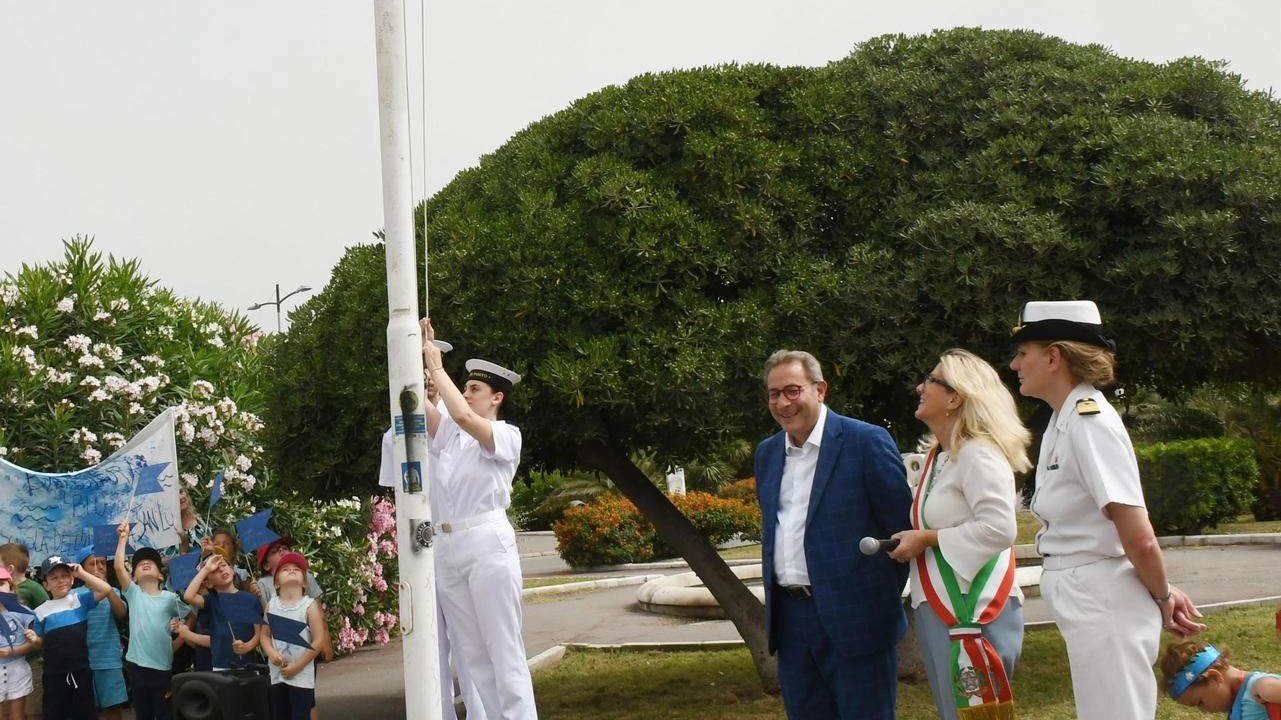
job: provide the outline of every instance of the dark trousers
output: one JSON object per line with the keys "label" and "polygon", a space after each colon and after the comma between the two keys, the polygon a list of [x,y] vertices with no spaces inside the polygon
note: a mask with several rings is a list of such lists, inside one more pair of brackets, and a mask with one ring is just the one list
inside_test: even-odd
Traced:
{"label": "dark trousers", "polygon": [[97,720],[97,711],[92,670],[86,669],[68,673],[51,672],[47,664],[43,676],[43,717],[47,720]]}
{"label": "dark trousers", "polygon": [[299,688],[280,682],[271,685],[271,700],[273,720],[309,720],[311,710],[315,703],[315,691],[311,688]]}
{"label": "dark trousers", "polygon": [[824,631],[813,600],[793,598],[782,592],[775,592],[772,612],[775,622],[780,683],[787,716],[791,720],[813,720],[821,718],[836,720],[894,720],[897,683],[897,649],[895,645],[882,652],[852,656],[841,653]]}
{"label": "dark trousers", "polygon": [[133,706],[136,720],[170,720],[172,713],[170,691],[172,672],[137,666],[139,665],[128,663]]}

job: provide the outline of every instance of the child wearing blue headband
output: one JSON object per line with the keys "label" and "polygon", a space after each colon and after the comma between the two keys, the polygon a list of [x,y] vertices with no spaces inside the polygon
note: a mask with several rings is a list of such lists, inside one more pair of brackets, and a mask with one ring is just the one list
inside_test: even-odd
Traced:
{"label": "child wearing blue headband", "polygon": [[1203,712],[1227,712],[1231,720],[1265,720],[1281,718],[1281,675],[1245,671],[1232,665],[1229,651],[1226,647],[1221,650],[1203,641],[1184,641],[1166,647],[1160,662],[1163,685],[1175,701],[1186,706],[1197,707]]}

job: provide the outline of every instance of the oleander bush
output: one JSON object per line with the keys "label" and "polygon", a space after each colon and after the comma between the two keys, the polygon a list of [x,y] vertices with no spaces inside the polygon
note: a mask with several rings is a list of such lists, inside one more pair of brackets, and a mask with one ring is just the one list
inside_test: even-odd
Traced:
{"label": "oleander bush", "polygon": [[[293,538],[323,588],[336,648],[344,653],[368,642],[387,643],[397,621],[394,507],[385,499],[347,497],[325,502],[283,486],[263,464],[263,384],[259,328],[239,313],[205,301],[181,298],[146,275],[137,261],[94,253],[91,238],[65,240],[62,260],[26,266],[0,277],[0,457],[29,469],[67,473],[96,465],[166,408],[175,407],[175,430],[181,482],[211,526],[230,525],[263,508],[273,507],[272,529]],[[222,500],[207,509],[211,481],[223,470]],[[254,568],[252,548],[246,548],[242,566]]]}
{"label": "oleander bush", "polygon": [[[552,525],[560,555],[572,567],[585,567],[647,561],[675,556],[674,552],[660,541],[654,529],[630,501],[616,495],[601,495],[593,503],[566,509],[561,519]],[[759,540],[761,523],[759,508],[755,503],[719,497],[704,492],[692,492],[685,495],[669,496],[672,502],[710,543],[719,544],[738,537],[748,540]]]}
{"label": "oleander bush", "polygon": [[1205,529],[1234,518],[1251,508],[1259,481],[1259,471],[1253,446],[1248,441],[1223,438],[1204,438],[1140,446],[1136,450],[1149,516],[1158,535],[1198,534]]}

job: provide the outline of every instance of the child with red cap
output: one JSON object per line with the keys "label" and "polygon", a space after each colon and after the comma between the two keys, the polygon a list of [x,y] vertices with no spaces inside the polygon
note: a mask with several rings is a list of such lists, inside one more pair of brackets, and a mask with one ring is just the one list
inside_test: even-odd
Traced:
{"label": "child with red cap", "polygon": [[315,704],[315,668],[313,662],[318,653],[314,639],[319,638],[323,631],[324,621],[316,600],[305,593],[308,575],[306,558],[295,552],[287,551],[274,558],[273,584],[276,591],[268,603],[268,624],[263,631],[263,645],[269,661],[273,715],[278,720],[308,720]]}

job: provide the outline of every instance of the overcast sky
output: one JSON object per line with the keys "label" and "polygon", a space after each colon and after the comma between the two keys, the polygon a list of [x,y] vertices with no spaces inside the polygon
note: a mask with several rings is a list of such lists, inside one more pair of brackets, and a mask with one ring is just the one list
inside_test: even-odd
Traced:
{"label": "overcast sky", "polygon": [[[60,257],[62,237],[94,234],[98,250],[140,259],[150,275],[178,292],[241,308],[301,285],[323,286],[346,246],[369,240],[382,219],[372,1],[349,0],[104,3],[98,0],[0,1],[0,272]],[[1274,35],[1281,26],[1281,1],[1144,1],[930,0],[893,2],[782,0],[654,0],[624,3],[611,0],[473,0],[426,6],[426,174],[416,169],[416,198],[433,193],[521,128],[595,90],[643,73],[737,61],[818,66],[845,56],[860,41],[886,33],[921,33],[960,25],[1032,29],[1076,42],[1104,44],[1123,56],[1160,61],[1191,55],[1224,60],[1255,90],[1281,90],[1281,57]],[[410,0],[411,65],[418,66],[419,3]],[[275,329],[271,309],[248,313],[266,329]],[[421,101],[417,96],[411,102],[417,125]],[[422,85],[414,67],[414,93]]]}

